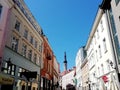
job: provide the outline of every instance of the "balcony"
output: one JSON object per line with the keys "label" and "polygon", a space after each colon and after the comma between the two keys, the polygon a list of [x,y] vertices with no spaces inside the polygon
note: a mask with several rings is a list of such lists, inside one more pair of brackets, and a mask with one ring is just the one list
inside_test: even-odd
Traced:
{"label": "balcony", "polygon": [[46,55],[46,59],[48,60],[52,60],[52,56],[48,53]]}

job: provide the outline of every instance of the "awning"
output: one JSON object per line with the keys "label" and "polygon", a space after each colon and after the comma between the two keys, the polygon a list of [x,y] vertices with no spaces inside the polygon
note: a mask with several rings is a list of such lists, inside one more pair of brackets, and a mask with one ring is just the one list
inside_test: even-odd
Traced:
{"label": "awning", "polygon": [[14,81],[14,79],[6,75],[0,73],[0,84],[5,85],[3,84],[12,85]]}

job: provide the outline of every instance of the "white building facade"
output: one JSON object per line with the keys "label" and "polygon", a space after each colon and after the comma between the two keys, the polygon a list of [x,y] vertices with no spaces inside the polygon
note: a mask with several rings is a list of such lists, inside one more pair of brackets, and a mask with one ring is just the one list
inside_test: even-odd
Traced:
{"label": "white building facade", "polygon": [[75,80],[74,76],[75,72],[75,69],[71,69],[73,70],[69,70],[66,74],[62,76],[62,90],[68,90],[68,88],[71,88],[71,90],[75,90],[75,84],[74,80]]}
{"label": "white building facade", "polygon": [[[114,42],[113,42],[115,50],[116,59],[116,63],[118,67],[118,74],[120,78],[120,0],[111,0],[110,4],[111,6],[110,10],[109,11],[111,14],[112,12],[112,15],[110,14],[114,21],[110,21],[115,23],[111,23],[112,26],[116,27],[114,28],[112,27],[111,33],[112,33],[113,38]],[[120,83],[120,79],[119,77],[119,81]]]}
{"label": "white building facade", "polygon": [[120,44],[120,0],[111,0],[111,8],[112,10],[115,23],[117,33],[119,42],[119,46]]}
{"label": "white building facade", "polygon": [[81,63],[83,60],[85,55],[84,54],[84,47],[81,47],[78,51],[76,57],[76,61],[75,59],[76,63],[76,76],[75,77],[77,81],[76,89],[79,90],[81,90],[82,83],[81,74]]}
{"label": "white building facade", "polygon": [[92,90],[101,90],[102,88],[106,88],[106,90],[108,90],[111,88],[112,82],[111,84],[113,77],[116,83],[118,80],[116,74],[117,76],[115,68],[115,57],[113,52],[113,48],[111,40],[111,38],[109,30],[108,20],[106,14],[102,9],[98,9],[97,16],[96,14],[95,20],[92,27],[88,41],[86,45],[87,54],[89,69],[89,78],[90,86]]}

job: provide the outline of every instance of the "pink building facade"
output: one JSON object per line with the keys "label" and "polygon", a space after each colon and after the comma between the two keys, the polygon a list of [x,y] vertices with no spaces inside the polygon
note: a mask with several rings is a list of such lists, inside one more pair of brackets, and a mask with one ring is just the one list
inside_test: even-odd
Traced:
{"label": "pink building facade", "polygon": [[[10,7],[8,6],[1,0],[0,3],[0,66],[1,68],[1,64],[3,57],[4,50],[3,50],[5,46],[7,36],[8,32],[7,34],[8,28],[8,26],[7,28],[9,21],[9,15]],[[5,0],[5,1],[6,1],[7,0]]]}

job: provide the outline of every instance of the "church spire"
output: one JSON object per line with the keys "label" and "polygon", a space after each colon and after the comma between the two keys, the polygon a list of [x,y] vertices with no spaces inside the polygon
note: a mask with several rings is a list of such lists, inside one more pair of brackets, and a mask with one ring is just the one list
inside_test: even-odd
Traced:
{"label": "church spire", "polygon": [[64,69],[66,72],[67,68],[67,61],[66,56],[66,52],[64,52]]}

